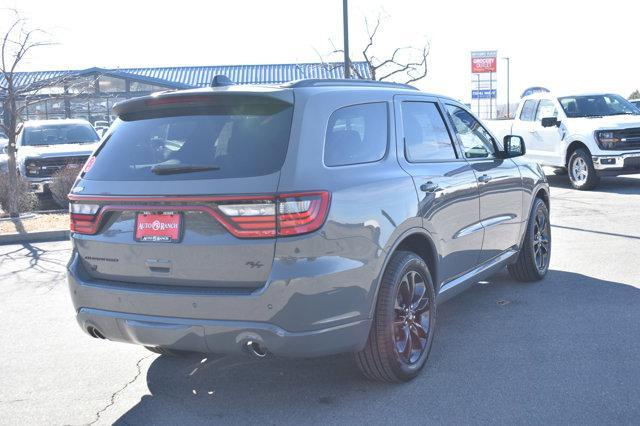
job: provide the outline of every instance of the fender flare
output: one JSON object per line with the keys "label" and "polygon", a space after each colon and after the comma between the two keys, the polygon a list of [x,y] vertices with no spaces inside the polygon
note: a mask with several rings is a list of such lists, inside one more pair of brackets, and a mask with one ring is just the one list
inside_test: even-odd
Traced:
{"label": "fender flare", "polygon": [[550,192],[547,186],[543,183],[538,183],[534,188],[531,193],[531,197],[529,205],[528,214],[526,222],[525,221],[526,225],[523,230],[520,239],[519,249],[521,249],[524,243],[524,241],[532,213],[532,210],[536,199],[538,198],[537,195],[541,190],[546,194],[547,205],[550,210]]}
{"label": "fender flare", "polygon": [[[375,282],[375,287],[369,308],[368,318],[373,318],[382,279],[389,263],[392,257],[402,242],[412,235],[420,235],[424,237],[429,241],[431,249],[435,256],[435,263],[439,262],[439,252],[432,236],[425,228],[417,227],[413,227],[406,230],[396,238],[392,244],[386,248],[382,249],[385,254],[383,262]],[[436,294],[438,290],[439,284],[435,278],[434,283]],[[435,274],[437,279],[437,268],[436,271],[429,271]]]}

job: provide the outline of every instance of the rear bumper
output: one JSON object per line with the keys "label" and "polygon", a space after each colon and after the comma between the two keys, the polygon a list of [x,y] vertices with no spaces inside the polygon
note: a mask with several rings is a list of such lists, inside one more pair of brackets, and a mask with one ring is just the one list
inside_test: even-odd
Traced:
{"label": "rear bumper", "polygon": [[68,282],[79,325],[87,334],[93,328],[107,340],[205,353],[242,353],[248,340],[256,342],[270,353],[281,356],[310,357],[361,350],[365,346],[371,324],[366,303],[356,307],[349,297],[349,289],[338,290],[330,276],[314,277],[312,286],[319,290],[317,296],[300,294],[304,289],[289,281],[274,280],[263,289],[250,294],[222,294],[213,292],[177,291],[159,288],[151,289],[125,283],[100,282],[88,277],[75,252],[68,266]]}
{"label": "rear bumper", "polygon": [[633,152],[616,155],[595,155],[592,157],[594,166],[598,174],[602,176],[612,176],[624,174],[629,174],[640,173],[640,152]]}
{"label": "rear bumper", "polygon": [[225,353],[238,354],[243,352],[247,341],[257,342],[270,353],[281,356],[302,357],[311,357],[343,352],[351,352],[361,349],[359,342],[368,333],[370,322],[366,320],[349,323],[334,327],[304,332],[289,332],[272,324],[252,322],[194,319],[139,315],[85,308],[81,308],[77,315],[78,323],[85,332],[92,327],[108,340],[151,346],[161,346],[167,348],[205,353]]}

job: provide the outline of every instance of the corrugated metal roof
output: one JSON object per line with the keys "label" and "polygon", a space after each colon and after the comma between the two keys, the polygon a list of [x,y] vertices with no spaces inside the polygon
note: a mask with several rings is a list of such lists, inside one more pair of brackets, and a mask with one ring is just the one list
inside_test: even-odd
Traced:
{"label": "corrugated metal roof", "polygon": [[[16,82],[18,86],[23,86],[52,79],[60,78],[66,74],[78,76],[95,73],[99,73],[133,79],[152,84],[158,84],[178,88],[190,88],[208,86],[215,75],[224,75],[237,84],[279,84],[295,80],[311,78],[324,78],[335,79],[344,78],[344,70],[340,63],[305,63],[303,64],[276,64],[254,65],[166,67],[121,68],[115,69],[93,68],[82,70],[69,70],[24,72],[16,73]],[[367,79],[372,77],[367,62],[353,62],[353,65],[360,75]],[[0,77],[0,85],[5,81]]]}

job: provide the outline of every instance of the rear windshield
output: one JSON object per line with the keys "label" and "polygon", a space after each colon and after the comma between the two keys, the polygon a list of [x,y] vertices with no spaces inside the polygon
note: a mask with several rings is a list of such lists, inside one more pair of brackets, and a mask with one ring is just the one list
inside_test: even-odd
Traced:
{"label": "rear windshield", "polygon": [[51,125],[40,125],[33,127],[25,127],[22,142],[22,146],[39,146],[68,144],[94,143],[99,141],[99,137],[91,125],[75,124],[53,124]]}
{"label": "rear windshield", "polygon": [[281,168],[286,154],[291,126],[293,108],[290,104],[265,100],[263,104],[209,106],[205,108],[177,110],[167,113],[150,113],[130,119],[125,118],[117,121],[96,156],[96,161],[84,178],[93,180],[134,181],[216,179],[261,176],[276,172]]}

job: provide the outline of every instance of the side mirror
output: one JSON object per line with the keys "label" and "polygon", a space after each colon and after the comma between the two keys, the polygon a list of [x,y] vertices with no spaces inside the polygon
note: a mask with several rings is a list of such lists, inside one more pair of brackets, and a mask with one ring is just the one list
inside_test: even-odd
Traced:
{"label": "side mirror", "polygon": [[526,151],[524,140],[521,136],[513,135],[508,135],[504,137],[503,142],[504,147],[503,156],[505,158],[512,158],[521,156],[525,155]]}
{"label": "side mirror", "polygon": [[556,117],[546,117],[541,119],[541,125],[546,128],[553,127],[559,127],[561,123]]}

